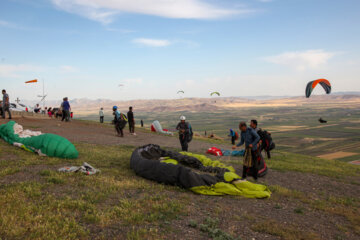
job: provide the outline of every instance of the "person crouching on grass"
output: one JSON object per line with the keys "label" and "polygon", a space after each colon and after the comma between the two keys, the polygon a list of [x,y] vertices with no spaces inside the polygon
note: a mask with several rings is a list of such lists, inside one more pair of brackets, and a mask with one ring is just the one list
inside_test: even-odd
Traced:
{"label": "person crouching on grass", "polygon": [[119,111],[117,107],[118,106],[113,106],[113,110],[114,120],[115,128],[117,132],[117,136],[120,137],[124,137],[123,130],[127,122],[126,116]]}
{"label": "person crouching on grass", "polygon": [[246,180],[247,174],[249,167],[252,172],[252,175],[255,180],[257,180],[258,171],[257,150],[257,143],[259,142],[260,138],[260,137],[253,128],[247,127],[246,123],[244,122],[240,122],[239,127],[241,131],[241,139],[240,143],[235,146],[231,147],[234,149],[241,146],[245,143],[245,152],[243,166],[243,171],[242,178]]}

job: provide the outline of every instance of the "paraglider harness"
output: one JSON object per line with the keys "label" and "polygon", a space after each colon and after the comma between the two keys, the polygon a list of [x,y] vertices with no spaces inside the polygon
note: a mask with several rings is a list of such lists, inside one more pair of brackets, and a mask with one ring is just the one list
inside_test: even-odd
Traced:
{"label": "paraglider harness", "polygon": [[260,129],[257,133],[258,133],[259,137],[260,135],[261,144],[259,148],[259,152],[261,155],[261,153],[264,149],[266,153],[269,160],[271,157],[271,153],[270,153],[274,148],[275,150],[275,143],[274,143],[270,133],[265,130]]}
{"label": "paraglider harness", "polygon": [[191,142],[193,137],[193,132],[191,124],[187,122],[187,123],[189,130],[188,142]]}
{"label": "paraglider harness", "polygon": [[185,122],[186,125],[189,130],[189,133],[188,134],[178,133],[183,136],[183,138],[187,137],[187,141],[188,143],[192,141],[193,136],[193,132],[191,124],[189,122]]}
{"label": "paraglider harness", "polygon": [[125,126],[128,120],[126,115],[122,113],[121,112],[119,118],[116,117],[116,114],[114,114],[114,118],[113,123],[115,125],[118,123],[122,122],[124,126]]}

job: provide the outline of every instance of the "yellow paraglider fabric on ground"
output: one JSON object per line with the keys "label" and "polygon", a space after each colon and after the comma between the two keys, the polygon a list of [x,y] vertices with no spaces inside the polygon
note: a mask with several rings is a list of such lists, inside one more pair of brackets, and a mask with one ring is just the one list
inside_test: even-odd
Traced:
{"label": "yellow paraglider fabric on ground", "polygon": [[206,195],[228,195],[243,196],[249,198],[270,198],[271,194],[270,190],[264,185],[252,183],[248,181],[243,181],[241,180],[234,183],[219,182],[211,186],[199,186],[191,188],[190,190],[196,193]]}
{"label": "yellow paraglider fabric on ground", "polygon": [[235,172],[235,170],[232,166],[228,166],[224,164],[219,161],[215,160],[213,160],[205,156],[200,154],[196,154],[187,152],[180,152],[181,154],[197,158],[204,166],[218,167],[227,169],[231,172]]}
{"label": "yellow paraglider fabric on ground", "polygon": [[235,169],[231,166],[227,166],[219,161],[210,159],[203,155],[186,152],[181,152],[181,154],[194,157],[201,161],[204,166],[208,166],[224,168],[230,171],[224,173],[224,180],[227,182],[219,182],[211,186],[199,186],[191,188],[192,191],[199,194],[208,195],[235,195],[242,196],[250,198],[268,198],[272,195],[270,191],[265,185],[250,183],[252,182],[240,180],[242,178],[235,173]]}
{"label": "yellow paraglider fabric on ground", "polygon": [[170,159],[165,159],[160,162],[164,163],[177,165],[178,163],[178,161],[173,159],[172,159],[168,158]]}

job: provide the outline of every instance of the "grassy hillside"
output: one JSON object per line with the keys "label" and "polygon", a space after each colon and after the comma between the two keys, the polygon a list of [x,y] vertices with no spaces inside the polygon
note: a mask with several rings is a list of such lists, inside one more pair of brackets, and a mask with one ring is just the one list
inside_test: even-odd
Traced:
{"label": "grassy hillside", "polygon": [[[135,112],[138,124],[142,118],[148,127],[154,120],[158,120],[162,123],[163,127],[172,130],[176,127],[180,115],[185,115],[191,123],[194,131],[204,135],[205,130],[209,134],[213,133],[226,139],[230,128],[238,129],[238,122],[243,121],[249,122],[252,119],[257,119],[259,123],[259,127],[270,131],[279,150],[307,155],[316,156],[337,152],[349,152],[353,155],[338,158],[343,161],[360,160],[360,109],[352,106],[344,107],[340,107],[333,104],[314,104],[303,107],[264,107],[248,108],[208,112],[153,112],[147,113],[139,112]],[[96,120],[99,118],[95,115],[90,115],[86,116],[82,116],[81,119]],[[326,124],[320,124],[317,120],[321,117],[329,122]],[[109,122],[113,116],[106,116],[106,118]]]}
{"label": "grassy hillside", "polygon": [[[360,199],[358,193],[360,168],[335,160],[330,161],[307,156],[276,151],[272,160],[268,162],[272,169],[279,170],[271,172],[271,177],[260,180],[265,184],[269,185],[274,194],[267,200],[256,200],[230,196],[220,197],[213,197],[197,195],[177,187],[161,185],[136,176],[129,167],[129,160],[134,147],[128,146],[106,146],[82,143],[76,145],[80,153],[79,159],[71,160],[41,157],[14,147],[0,141],[0,205],[0,238],[5,239],[197,239],[201,238],[224,239],[264,239],[265,237],[273,239],[355,239],[360,236]],[[56,169],[65,165],[80,165],[86,161],[102,171],[99,175],[87,176],[78,173],[58,173]],[[298,182],[304,176],[319,178],[316,182],[326,181],[340,185],[340,192],[334,192],[325,186],[322,192],[316,187]],[[223,161],[230,162],[239,172],[241,168],[240,160],[235,158],[224,158]],[[285,175],[288,181],[280,181]],[[345,192],[349,189],[355,188],[353,192]]]}

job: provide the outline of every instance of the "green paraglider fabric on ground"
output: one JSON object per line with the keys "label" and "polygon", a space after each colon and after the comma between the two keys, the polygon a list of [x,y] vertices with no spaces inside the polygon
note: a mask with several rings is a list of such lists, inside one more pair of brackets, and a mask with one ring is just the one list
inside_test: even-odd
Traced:
{"label": "green paraglider fabric on ground", "polygon": [[58,135],[52,134],[42,134],[38,136],[34,136],[23,138],[19,137],[19,135],[14,133],[14,126],[17,122],[11,121],[7,123],[0,126],[0,137],[10,144],[15,145],[19,145],[26,150],[52,157],[67,158],[78,158],[78,152],[75,147],[71,142],[64,138]]}

